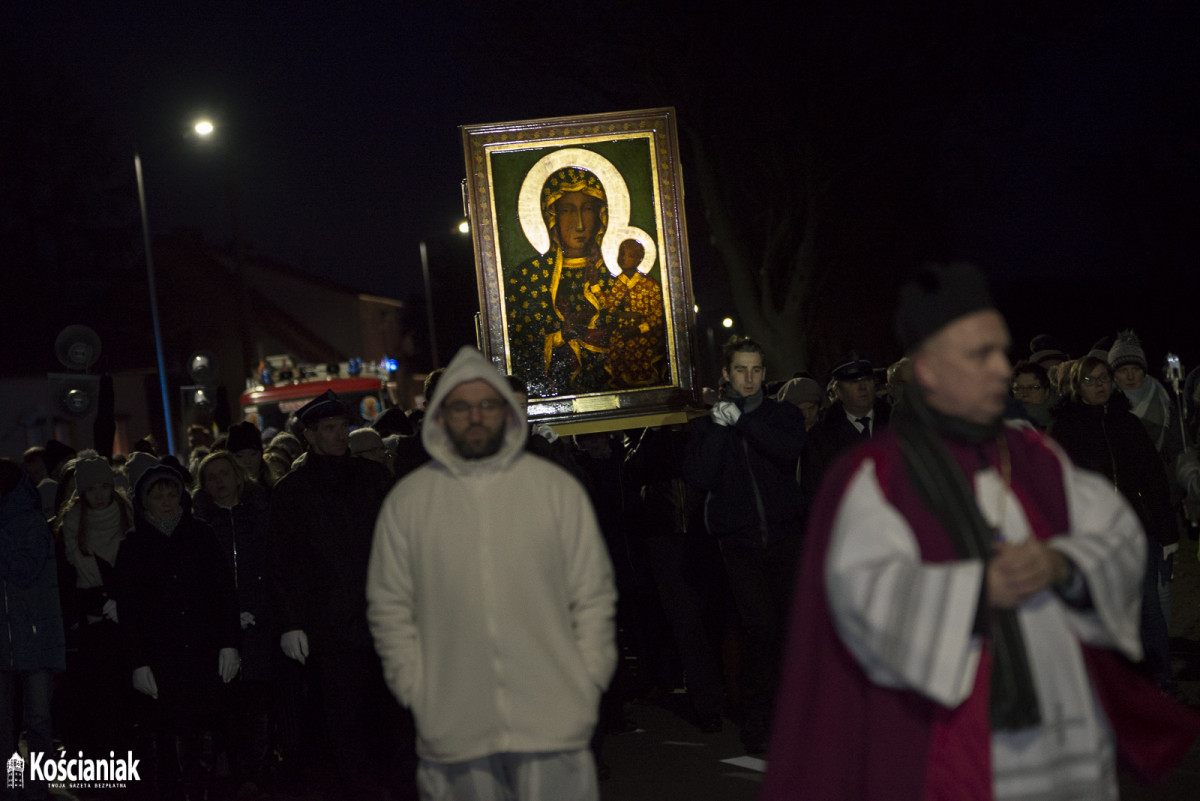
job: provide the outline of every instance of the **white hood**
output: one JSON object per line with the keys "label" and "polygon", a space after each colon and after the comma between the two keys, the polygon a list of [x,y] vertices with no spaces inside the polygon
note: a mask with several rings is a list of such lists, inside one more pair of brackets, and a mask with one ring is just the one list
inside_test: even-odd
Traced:
{"label": "white hood", "polygon": [[[422,444],[434,460],[455,474],[501,469],[523,453],[528,432],[528,427],[522,406],[512,391],[505,376],[475,348],[464,345],[451,361],[438,382],[432,398],[427,401],[426,413],[421,426]],[[510,410],[503,442],[497,454],[477,460],[468,460],[459,456],[441,424],[440,415],[442,402],[451,391],[461,384],[478,379],[486,380],[509,404]]]}

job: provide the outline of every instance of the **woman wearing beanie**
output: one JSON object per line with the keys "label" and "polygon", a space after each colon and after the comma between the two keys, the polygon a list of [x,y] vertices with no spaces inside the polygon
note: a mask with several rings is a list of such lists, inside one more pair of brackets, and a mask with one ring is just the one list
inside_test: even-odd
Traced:
{"label": "woman wearing beanie", "polygon": [[242,786],[263,784],[270,747],[271,662],[277,651],[277,634],[269,623],[266,581],[269,505],[265,488],[246,478],[234,454],[228,451],[217,451],[202,459],[197,471],[199,486],[193,495],[195,517],[210,525],[235,581],[242,634],[241,671],[227,693],[231,718],[230,762]]}
{"label": "woman wearing beanie", "polygon": [[263,445],[259,429],[250,421],[243,421],[230,427],[227,433],[226,450],[233,455],[245,476],[268,490],[273,486],[273,477],[263,458]]}
{"label": "woman wearing beanie", "polygon": [[1129,400],[1134,414],[1141,420],[1155,446],[1167,465],[1173,465],[1175,458],[1182,450],[1182,435],[1172,402],[1165,388],[1157,379],[1147,375],[1148,363],[1139,339],[1133,331],[1128,330],[1120,332],[1106,357],[1113,372],[1115,385]]}
{"label": "woman wearing beanie", "polygon": [[[1119,333],[1107,357],[1113,372],[1115,387],[1121,391],[1129,401],[1133,414],[1139,419],[1149,435],[1160,457],[1163,472],[1172,491],[1172,507],[1178,509],[1183,500],[1182,493],[1173,481],[1175,462],[1184,449],[1184,439],[1177,410],[1164,386],[1154,377],[1147,375],[1148,363],[1139,339],[1131,329]],[[1169,629],[1172,613],[1171,590],[1170,582],[1173,571],[1174,554],[1178,547],[1177,541],[1164,547],[1156,577],[1160,606]]]}
{"label": "woman wearing beanie", "polygon": [[148,467],[136,483],[134,497],[135,527],[121,546],[118,562],[121,629],[134,689],[138,691],[139,714],[152,738],[146,745],[158,753],[146,766],[163,797],[206,797],[211,779],[214,732],[217,724],[220,684],[232,681],[239,669],[240,626],[233,577],[222,556],[211,527],[193,517],[181,473],[165,463]]}
{"label": "woman wearing beanie", "polygon": [[58,518],[66,560],[74,570],[74,594],[69,608],[74,612],[67,624],[77,639],[78,650],[71,654],[69,702],[79,727],[77,735],[81,749],[103,752],[123,745],[128,732],[128,687],[117,628],[119,616],[114,580],[114,568],[122,541],[133,522],[132,506],[122,492],[114,486],[114,474],[108,462],[95,451],[84,450],[74,462],[76,488]]}
{"label": "woman wearing beanie", "polygon": [[1111,481],[1137,514],[1147,537],[1147,562],[1142,605],[1141,633],[1147,671],[1163,691],[1174,694],[1176,690],[1170,664],[1167,624],[1162,611],[1155,581],[1164,547],[1178,542],[1179,536],[1171,506],[1169,486],[1158,456],[1145,430],[1129,410],[1129,402],[1122,393],[1114,391],[1111,370],[1103,359],[1090,355],[1075,362],[1071,370],[1068,397],[1052,410],[1052,417],[1047,433],[1057,441],[1078,466],[1101,474]]}

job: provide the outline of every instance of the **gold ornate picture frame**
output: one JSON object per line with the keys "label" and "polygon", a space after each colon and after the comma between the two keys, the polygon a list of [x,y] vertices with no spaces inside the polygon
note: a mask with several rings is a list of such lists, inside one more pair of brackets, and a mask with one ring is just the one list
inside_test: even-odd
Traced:
{"label": "gold ornate picture frame", "polygon": [[474,242],[481,313],[479,331],[481,348],[499,369],[522,378],[529,388],[529,419],[570,426],[573,431],[634,427],[684,419],[685,410],[699,402],[693,353],[694,310],[674,109],[665,108],[574,117],[462,126],[468,205]]}

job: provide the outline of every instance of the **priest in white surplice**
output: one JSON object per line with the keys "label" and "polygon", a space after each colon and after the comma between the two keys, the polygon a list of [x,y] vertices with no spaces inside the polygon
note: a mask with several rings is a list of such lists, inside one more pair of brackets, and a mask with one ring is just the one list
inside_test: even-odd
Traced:
{"label": "priest in white surplice", "polygon": [[[1172,705],[1126,664],[1141,659],[1138,625],[1146,540],[1135,515],[1108,481],[1074,467],[1058,447],[1028,427],[1004,424],[1010,372],[1008,331],[977,270],[969,265],[926,266],[901,292],[896,324],[898,338],[912,359],[913,375],[889,432],[856,448],[832,468],[819,493],[810,521],[762,798],[781,799],[956,799],[1117,799],[1116,749],[1144,774],[1162,774],[1187,750],[1199,724],[1189,711]],[[1136,725],[1159,730],[1151,742]]]}

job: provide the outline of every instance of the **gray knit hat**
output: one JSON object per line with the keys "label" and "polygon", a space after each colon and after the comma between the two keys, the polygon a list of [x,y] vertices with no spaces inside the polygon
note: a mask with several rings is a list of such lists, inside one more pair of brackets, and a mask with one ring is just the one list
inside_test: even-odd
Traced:
{"label": "gray knit hat", "polygon": [[1107,360],[1111,368],[1114,372],[1122,366],[1133,365],[1139,366],[1144,372],[1149,370],[1144,351],[1136,334],[1131,329],[1119,333],[1115,342],[1108,351]]}
{"label": "gray knit hat", "polygon": [[81,451],[74,463],[76,472],[75,474],[77,491],[81,494],[93,487],[104,484],[114,485],[114,475],[111,467],[106,459],[93,450]]}

